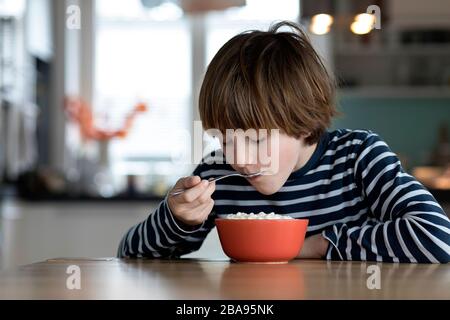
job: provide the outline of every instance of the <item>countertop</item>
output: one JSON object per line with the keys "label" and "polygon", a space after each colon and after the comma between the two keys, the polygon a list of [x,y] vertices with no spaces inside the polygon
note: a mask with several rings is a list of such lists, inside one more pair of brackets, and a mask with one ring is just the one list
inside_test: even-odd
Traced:
{"label": "countertop", "polygon": [[[163,260],[100,258],[96,259],[82,258],[58,258],[6,270],[0,272],[0,299],[166,299],[170,300],[187,299],[304,299],[450,299],[450,264],[398,264],[367,262],[334,262],[319,260],[294,260],[286,264],[251,264],[230,262],[229,260],[195,259]],[[77,289],[77,278],[81,287]]]}

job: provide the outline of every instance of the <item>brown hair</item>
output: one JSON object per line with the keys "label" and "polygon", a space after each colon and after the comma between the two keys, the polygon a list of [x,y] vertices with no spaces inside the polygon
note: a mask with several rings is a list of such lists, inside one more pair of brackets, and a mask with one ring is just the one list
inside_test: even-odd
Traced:
{"label": "brown hair", "polygon": [[[279,129],[287,135],[298,138],[302,135],[308,136],[305,140],[308,145],[318,141],[323,132],[329,127],[332,117],[338,114],[335,107],[335,81],[327,71],[302,28],[291,22],[279,22],[269,28],[268,32],[255,30],[247,31],[237,35],[228,41],[218,52],[209,65],[202,84],[199,99],[199,112],[205,130],[215,128],[224,133],[226,129]],[[283,27],[290,27],[293,31],[278,31]]]}

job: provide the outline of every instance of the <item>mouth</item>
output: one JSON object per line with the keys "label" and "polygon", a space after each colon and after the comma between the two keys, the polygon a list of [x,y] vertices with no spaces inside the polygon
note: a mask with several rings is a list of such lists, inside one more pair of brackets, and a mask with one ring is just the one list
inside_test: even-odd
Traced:
{"label": "mouth", "polygon": [[[257,173],[260,173],[253,176],[248,177],[244,177],[249,181],[255,181],[261,179],[263,176],[268,175],[272,175],[272,173],[266,170],[262,170]],[[252,173],[245,173],[248,174],[252,174]]]}
{"label": "mouth", "polygon": [[264,174],[265,173],[261,173],[261,174],[250,177],[246,177],[247,180],[251,181],[255,181],[259,179],[261,179]]}

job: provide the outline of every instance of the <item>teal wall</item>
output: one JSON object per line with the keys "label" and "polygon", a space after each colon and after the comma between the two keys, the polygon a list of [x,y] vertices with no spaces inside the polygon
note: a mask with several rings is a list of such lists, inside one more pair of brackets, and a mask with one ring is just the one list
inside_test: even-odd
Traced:
{"label": "teal wall", "polygon": [[369,129],[375,131],[386,141],[393,151],[399,155],[406,169],[419,165],[426,165],[431,152],[436,144],[439,124],[446,123],[450,131],[450,98],[386,98],[340,97],[338,110],[344,114],[334,120],[332,128]]}

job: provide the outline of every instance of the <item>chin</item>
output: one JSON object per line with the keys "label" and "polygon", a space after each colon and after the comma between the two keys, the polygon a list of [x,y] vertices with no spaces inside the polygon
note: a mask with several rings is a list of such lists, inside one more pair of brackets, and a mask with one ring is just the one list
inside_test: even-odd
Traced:
{"label": "chin", "polygon": [[266,195],[271,195],[279,191],[281,188],[283,184],[279,185],[279,183],[277,182],[268,182],[264,183],[258,183],[252,184],[259,193]]}

